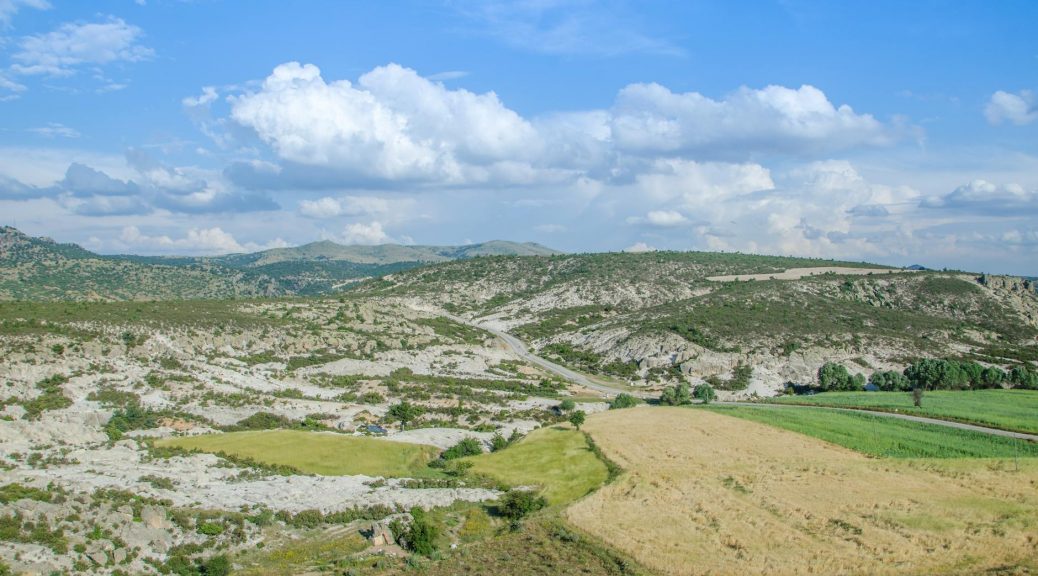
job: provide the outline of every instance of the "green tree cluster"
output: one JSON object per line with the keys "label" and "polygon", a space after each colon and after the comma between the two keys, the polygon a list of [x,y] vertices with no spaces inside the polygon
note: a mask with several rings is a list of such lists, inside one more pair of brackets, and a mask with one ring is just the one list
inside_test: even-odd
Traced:
{"label": "green tree cluster", "polygon": [[666,388],[663,392],[659,400],[661,405],[676,406],[687,405],[692,403],[692,398],[689,384],[682,382],[670,387]]}
{"label": "green tree cluster", "polygon": [[817,375],[818,386],[823,391],[859,391],[863,389],[865,384],[865,377],[861,374],[857,374],[851,375],[843,365],[832,362],[828,362],[819,368]]}

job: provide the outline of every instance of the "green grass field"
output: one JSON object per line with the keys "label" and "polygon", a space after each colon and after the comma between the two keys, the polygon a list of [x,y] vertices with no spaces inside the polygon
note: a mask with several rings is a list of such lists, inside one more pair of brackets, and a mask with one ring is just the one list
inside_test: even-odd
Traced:
{"label": "green grass field", "polygon": [[560,505],[579,499],[604,483],[608,477],[608,468],[590,449],[583,434],[571,429],[552,427],[536,430],[518,443],[498,452],[467,458],[473,464],[472,471],[486,475],[513,486],[537,485],[541,487],[541,492],[551,505]]}
{"label": "green grass field", "polygon": [[1038,457],[1038,443],[928,424],[917,423],[884,416],[820,408],[804,409],[762,406],[723,406],[711,405],[705,409],[774,426],[814,437],[864,453],[871,456],[897,458],[989,458]]}
{"label": "green grass field", "polygon": [[910,414],[969,423],[1003,429],[1038,434],[1038,391],[1026,390],[977,390],[973,391],[933,391],[924,393],[921,409],[914,407],[911,392],[830,392],[808,396],[782,396],[770,401],[782,404],[800,404],[852,408],[861,408]]}
{"label": "green grass field", "polygon": [[213,453],[224,452],[232,455],[251,458],[263,463],[291,466],[303,472],[324,475],[359,475],[418,478],[429,477],[442,477],[441,473],[426,465],[438,456],[440,450],[431,446],[394,442],[335,434],[287,430],[239,432],[167,439],[156,442],[159,447],[174,447]]}

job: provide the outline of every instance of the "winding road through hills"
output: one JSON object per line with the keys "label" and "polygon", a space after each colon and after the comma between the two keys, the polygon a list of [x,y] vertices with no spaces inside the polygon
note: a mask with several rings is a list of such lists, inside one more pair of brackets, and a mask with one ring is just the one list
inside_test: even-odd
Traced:
{"label": "winding road through hills", "polygon": [[[454,315],[444,314],[451,320],[481,329],[492,334],[500,340],[514,353],[521,358],[575,384],[613,395],[624,392],[643,399],[656,398],[650,393],[614,387],[532,353],[520,339],[504,331]],[[719,404],[739,406],[766,407],[770,409],[816,409],[823,408],[863,413],[940,426],[1006,437],[1038,442],[1038,435],[992,428],[970,424],[906,414],[861,409],[783,404],[771,404],[756,402],[719,402]]]}

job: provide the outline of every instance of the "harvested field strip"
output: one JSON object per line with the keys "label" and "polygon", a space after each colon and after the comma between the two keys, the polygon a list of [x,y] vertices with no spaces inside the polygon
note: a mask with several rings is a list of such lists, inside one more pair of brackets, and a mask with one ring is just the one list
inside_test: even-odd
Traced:
{"label": "harvested field strip", "polygon": [[936,425],[907,421],[879,415],[823,408],[802,409],[762,406],[724,406],[712,405],[708,410],[769,425],[814,437],[873,456],[892,458],[997,458],[1038,457],[1038,443]]}
{"label": "harvested field strip", "polygon": [[603,484],[608,479],[608,470],[605,464],[591,451],[583,434],[571,429],[553,427],[543,428],[533,432],[520,442],[501,451],[469,458],[473,465],[472,470],[514,486],[537,486],[552,506],[571,502],[584,496]]}
{"label": "harvested field strip", "polygon": [[281,430],[274,431],[240,432],[168,439],[155,442],[159,447],[175,447],[212,453],[223,452],[237,456],[252,458],[262,463],[290,466],[306,473],[326,475],[358,475],[419,478],[424,477],[440,477],[441,473],[426,465],[438,455],[438,449],[430,446],[393,442],[328,433]]}
{"label": "harvested field strip", "polygon": [[1038,460],[944,459],[876,459],[809,437],[708,410],[646,407],[611,411],[590,417],[584,427],[606,454],[626,469],[619,479],[569,507],[564,513],[571,522],[660,573],[674,575],[723,574],[974,574],[1010,568],[1016,573],[1032,573],[1038,566],[1034,551],[1038,541]]}
{"label": "harvested field strip", "polygon": [[1038,391],[1028,390],[977,390],[973,391],[933,391],[925,393],[921,408],[914,407],[911,392],[830,392],[808,396],[782,396],[769,401],[776,403],[866,409],[902,413],[967,423],[1026,433],[1038,433]]}

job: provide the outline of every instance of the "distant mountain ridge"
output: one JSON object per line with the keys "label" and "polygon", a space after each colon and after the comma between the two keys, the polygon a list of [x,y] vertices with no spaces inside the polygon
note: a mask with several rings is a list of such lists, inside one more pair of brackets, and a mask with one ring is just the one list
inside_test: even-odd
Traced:
{"label": "distant mountain ridge", "polygon": [[387,265],[408,262],[437,263],[480,256],[503,255],[534,256],[546,256],[561,253],[550,248],[534,243],[520,243],[497,240],[476,244],[457,246],[432,246],[389,244],[373,245],[344,245],[325,240],[296,247],[278,248],[247,254],[235,254],[206,258],[215,263],[237,267],[258,267],[288,261],[344,261],[359,264]]}
{"label": "distant mountain ridge", "polygon": [[371,246],[347,246],[328,241],[316,242],[297,247],[272,249],[258,252],[207,257],[170,256],[99,255],[74,244],[57,242],[47,237],[31,237],[12,227],[0,227],[0,300],[145,300],[290,296],[326,293],[360,279],[393,273],[427,264],[492,255],[546,256],[560,253],[539,244],[497,241],[461,246],[413,246],[390,244]]}

